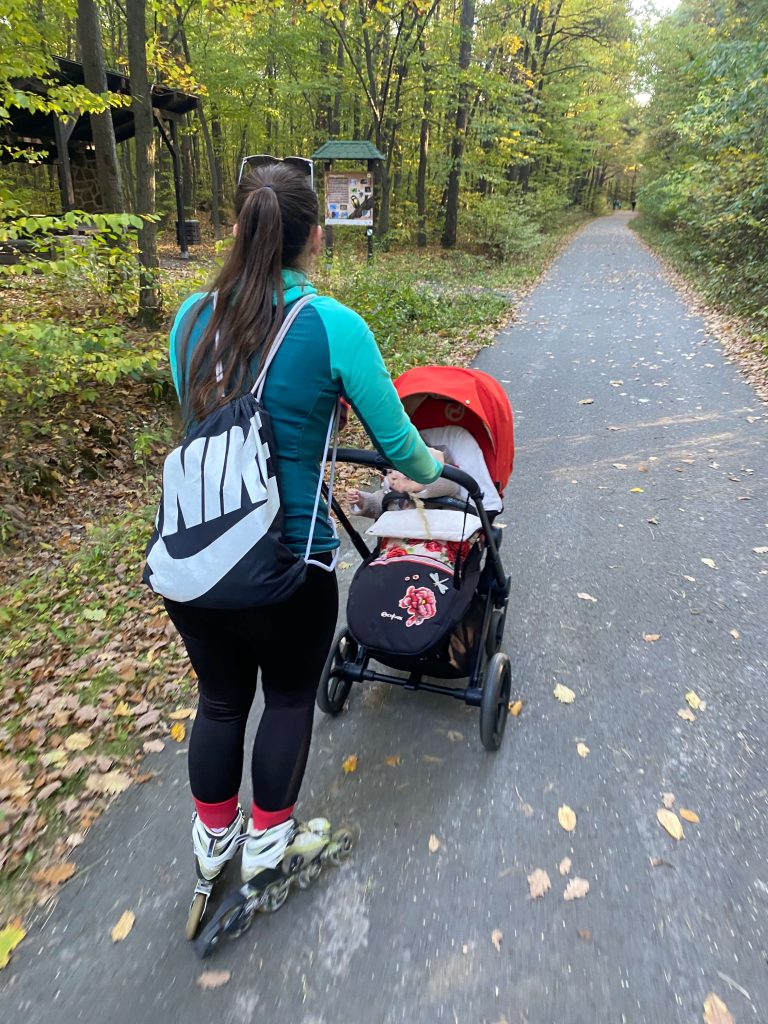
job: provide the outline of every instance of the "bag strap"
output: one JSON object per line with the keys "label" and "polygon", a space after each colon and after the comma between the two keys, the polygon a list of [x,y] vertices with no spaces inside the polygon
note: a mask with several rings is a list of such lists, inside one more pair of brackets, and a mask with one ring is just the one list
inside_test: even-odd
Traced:
{"label": "bag strap", "polygon": [[259,401],[261,398],[266,380],[267,373],[275,357],[291,326],[302,309],[314,298],[314,294],[310,294],[301,297],[292,304],[291,308],[273,342],[263,366],[251,390],[251,394]]}
{"label": "bag strap", "polygon": [[[337,456],[341,409],[341,404],[337,401],[329,422],[323,459],[321,464],[312,518],[304,558],[305,564],[316,566],[328,572],[335,570],[339,555],[339,548],[337,547],[330,565],[311,558],[310,553],[318,515],[320,499],[324,477],[325,466],[328,461],[329,449],[331,453],[327,505],[330,512],[332,506],[334,481]],[[335,538],[339,537],[334,519],[329,514],[329,520]]]}

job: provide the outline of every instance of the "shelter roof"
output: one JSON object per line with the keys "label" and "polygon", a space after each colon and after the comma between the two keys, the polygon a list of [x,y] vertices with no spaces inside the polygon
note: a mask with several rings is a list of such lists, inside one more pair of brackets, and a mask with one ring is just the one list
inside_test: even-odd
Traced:
{"label": "shelter roof", "polygon": [[317,149],[312,155],[312,160],[385,160],[384,156],[372,142],[365,140],[329,140]]}

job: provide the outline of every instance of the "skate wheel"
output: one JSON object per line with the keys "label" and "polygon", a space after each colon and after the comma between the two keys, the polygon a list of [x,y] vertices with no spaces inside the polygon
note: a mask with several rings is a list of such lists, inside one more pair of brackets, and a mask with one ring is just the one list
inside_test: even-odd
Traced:
{"label": "skate wheel", "polygon": [[195,941],[195,950],[200,958],[204,959],[211,955],[223,936],[230,938],[236,938],[243,934],[252,924],[253,914],[246,911],[246,902],[241,892],[237,891],[229,896],[220,907],[215,916]]}
{"label": "skate wheel", "polygon": [[315,860],[299,873],[298,878],[298,884],[301,889],[306,889],[318,878],[322,870],[322,864],[320,860]]}
{"label": "skate wheel", "polygon": [[274,913],[284,905],[290,890],[290,880],[286,878],[285,880],[278,882],[274,882],[265,889],[264,896],[264,902],[260,908],[264,913]]}
{"label": "skate wheel", "polygon": [[356,833],[350,829],[343,828],[338,830],[334,833],[330,844],[327,850],[327,860],[336,867],[349,857],[357,839]]}
{"label": "skate wheel", "polygon": [[189,911],[185,931],[185,938],[190,941],[194,939],[197,933],[202,918],[206,908],[208,897],[205,893],[197,893],[194,896]]}

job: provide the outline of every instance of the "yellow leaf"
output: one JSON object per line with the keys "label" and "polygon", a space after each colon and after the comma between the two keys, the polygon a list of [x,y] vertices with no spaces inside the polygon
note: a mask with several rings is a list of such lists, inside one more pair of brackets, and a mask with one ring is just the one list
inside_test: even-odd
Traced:
{"label": "yellow leaf", "polygon": [[554,689],[553,694],[557,700],[566,704],[570,704],[574,702],[575,698],[575,693],[570,689],[562,684],[558,683]]}
{"label": "yellow leaf", "polygon": [[231,978],[231,971],[227,970],[220,970],[218,971],[208,971],[204,972],[197,978],[196,982],[198,986],[206,990],[215,989],[220,987],[227,983]]}
{"label": "yellow leaf", "polygon": [[124,940],[132,930],[135,920],[135,913],[127,909],[121,916],[111,931],[111,935],[112,941],[116,943]]}
{"label": "yellow leaf", "polygon": [[659,809],[657,812],[657,819],[662,826],[674,839],[679,840],[684,838],[684,834],[682,826],[679,819],[675,813],[668,809]]}
{"label": "yellow leaf", "polygon": [[354,773],[357,769],[358,765],[358,758],[356,754],[351,754],[343,761],[342,766],[343,772],[346,774]]}
{"label": "yellow leaf", "polygon": [[170,713],[168,717],[172,720],[177,721],[192,718],[195,713],[195,709],[191,708],[187,708],[183,709],[180,709]]}
{"label": "yellow leaf", "polygon": [[568,882],[563,898],[566,901],[583,898],[588,892],[590,887],[588,880],[575,876]]}
{"label": "yellow leaf", "polygon": [[714,993],[709,993],[704,1002],[704,1014],[703,1018],[704,1024],[734,1024],[734,1020],[725,1003]]}
{"label": "yellow leaf", "polygon": [[643,633],[643,640],[647,642],[655,642],[661,639],[661,635],[657,634]]}
{"label": "yellow leaf", "polygon": [[630,489],[630,493],[644,493],[644,489],[639,487],[635,487]]}
{"label": "yellow leaf", "polygon": [[518,717],[522,710],[523,706],[523,702],[519,700],[512,702],[510,700],[508,707],[509,714],[514,717]]}
{"label": "yellow leaf", "polygon": [[39,870],[33,874],[33,880],[48,885],[53,885],[58,886],[73,876],[76,870],[76,865],[72,862],[67,861]]}
{"label": "yellow leaf", "polygon": [[385,760],[386,765],[394,767],[395,766],[399,766],[401,762],[401,759],[399,755],[388,757]]}
{"label": "yellow leaf", "polygon": [[499,928],[493,930],[491,936],[491,940],[496,950],[500,952],[501,948],[501,942],[503,937],[503,933]]}
{"label": "yellow leaf", "polygon": [[452,742],[462,741],[464,738],[463,734],[459,731],[455,730],[449,730],[447,734],[448,739]]}
{"label": "yellow leaf", "polygon": [[131,715],[132,711],[129,705],[124,701],[120,701],[114,711],[114,715],[120,717],[126,717]]}
{"label": "yellow leaf", "polygon": [[181,722],[176,722],[171,726],[170,733],[171,738],[178,743],[180,743],[185,739],[186,731],[184,724]]}
{"label": "yellow leaf", "polygon": [[88,776],[86,780],[86,788],[94,792],[111,795],[115,795],[129,788],[132,783],[131,779],[127,774],[114,770],[102,774],[98,773],[94,773]]}
{"label": "yellow leaf", "polygon": [[558,820],[562,828],[571,833],[576,827],[576,813],[567,805],[562,805],[558,810]]}
{"label": "yellow leaf", "polygon": [[582,742],[578,742],[576,750],[580,757],[585,758],[589,755],[591,749]]}
{"label": "yellow leaf", "polygon": [[682,719],[686,721],[692,722],[696,720],[696,717],[689,708],[686,708],[677,710],[677,715]]}
{"label": "yellow leaf", "polygon": [[440,841],[436,835],[432,834],[429,839],[428,843],[429,853],[434,853],[438,851],[441,845]]}
{"label": "yellow leaf", "polygon": [[701,709],[701,700],[695,692],[691,690],[685,694],[685,699],[691,709],[695,711]]}
{"label": "yellow leaf", "polygon": [[25,936],[26,932],[18,920],[13,922],[8,926],[0,931],[0,969],[6,967],[10,959],[12,952]]}
{"label": "yellow leaf", "polygon": [[529,891],[531,898],[536,899],[541,897],[552,887],[548,873],[542,869],[535,869],[528,877]]}
{"label": "yellow leaf", "polygon": [[679,813],[681,818],[688,822],[698,824],[700,821],[699,816],[694,812],[690,810],[684,808],[680,808]]}
{"label": "yellow leaf", "polygon": [[563,876],[567,875],[570,871],[572,863],[570,858],[566,857],[560,862],[559,867],[559,873]]}
{"label": "yellow leaf", "polygon": [[713,559],[707,558],[701,558],[701,562],[707,566],[713,569],[717,568],[716,564]]}
{"label": "yellow leaf", "polygon": [[65,748],[69,751],[81,751],[86,749],[92,744],[92,738],[88,732],[76,732],[67,736],[64,742]]}

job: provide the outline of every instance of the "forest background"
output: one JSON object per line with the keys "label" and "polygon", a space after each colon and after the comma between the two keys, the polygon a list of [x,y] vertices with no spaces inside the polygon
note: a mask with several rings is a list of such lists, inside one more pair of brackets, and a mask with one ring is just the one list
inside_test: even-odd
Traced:
{"label": "forest background", "polygon": [[[768,8],[763,0],[684,0],[664,17],[623,0],[307,0],[242,3],[231,0],[6,0],[0,20],[0,255],[0,420],[0,634],[4,635],[0,697],[0,873],[11,882],[32,877],[41,858],[64,855],[64,833],[77,837],[118,783],[88,782],[128,764],[156,732],[183,737],[183,721],[164,718],[168,706],[183,699],[183,668],[160,618],[149,619],[136,579],[161,457],[178,433],[169,384],[165,334],[180,299],[208,281],[229,235],[238,167],[249,154],[309,155],[329,138],[370,139],[385,157],[377,167],[376,258],[368,265],[362,233],[336,231],[336,252],[317,271],[319,286],[358,309],[371,324],[393,374],[417,363],[466,361],[505,318],[567,234],[588,217],[638,202],[640,233],[693,279],[705,296],[737,315],[753,349],[765,355],[768,331]],[[56,169],[39,150],[6,131],[14,109],[91,117],[104,212],[62,212]],[[153,127],[149,91],[152,84],[196,94],[200,107],[180,129],[185,209],[203,225],[203,240],[188,263],[178,260],[170,157]],[[110,109],[131,103],[137,136],[115,147]],[[61,84],[53,57],[84,60],[90,87]],[[131,74],[131,98],[106,92],[104,68]]]}

